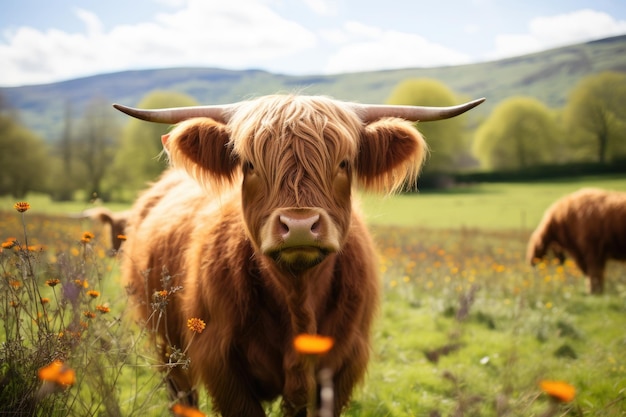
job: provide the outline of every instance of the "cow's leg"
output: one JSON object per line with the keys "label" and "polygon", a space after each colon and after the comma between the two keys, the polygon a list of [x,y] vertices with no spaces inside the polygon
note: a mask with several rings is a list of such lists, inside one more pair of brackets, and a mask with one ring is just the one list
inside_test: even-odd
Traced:
{"label": "cow's leg", "polygon": [[603,293],[604,289],[604,267],[592,267],[594,268],[589,268],[589,272],[587,278],[587,289],[589,294],[598,295]]}
{"label": "cow's leg", "polygon": [[241,359],[236,357],[230,359],[227,366],[211,369],[210,373],[204,374],[204,381],[208,389],[213,401],[213,406],[216,412],[223,417],[266,417],[265,411],[261,405],[261,401],[254,393],[254,383],[247,378],[241,367]]}
{"label": "cow's leg", "polygon": [[168,391],[171,399],[176,401],[181,404],[191,407],[198,408],[199,403],[197,390],[192,385],[185,370],[175,367],[169,371],[165,379]]}

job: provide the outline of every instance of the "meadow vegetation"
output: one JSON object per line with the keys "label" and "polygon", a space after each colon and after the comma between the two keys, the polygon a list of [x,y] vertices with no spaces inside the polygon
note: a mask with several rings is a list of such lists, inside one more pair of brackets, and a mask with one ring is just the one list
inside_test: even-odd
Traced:
{"label": "meadow vegetation", "polygon": [[[485,184],[439,193],[422,193],[392,197],[382,202],[366,194],[363,204],[380,250],[380,269],[384,294],[376,327],[372,359],[365,383],[357,389],[347,416],[624,416],[626,408],[626,264],[610,263],[604,296],[587,296],[583,276],[569,260],[563,266],[549,260],[533,268],[524,263],[526,241],[547,205],[565,193],[590,185],[626,191],[626,178],[587,178],[569,182],[530,184]],[[0,323],[0,415],[117,416],[167,416],[172,406],[162,382],[163,369],[150,354],[151,334],[135,324],[118,270],[119,257],[108,257],[108,233],[101,225],[60,215],[64,212],[76,212],[85,207],[59,206],[29,195],[30,209],[20,213],[13,208],[15,201],[0,198]],[[542,381],[562,381],[577,392],[547,392]],[[184,351],[171,364],[184,367]],[[209,400],[201,396],[202,410],[210,412]],[[58,368],[47,367],[60,360]]]}

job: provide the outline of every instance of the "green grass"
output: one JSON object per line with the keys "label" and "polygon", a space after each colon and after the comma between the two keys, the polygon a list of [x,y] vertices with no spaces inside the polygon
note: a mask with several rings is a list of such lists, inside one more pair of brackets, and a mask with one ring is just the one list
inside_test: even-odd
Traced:
{"label": "green grass", "polygon": [[377,195],[363,194],[362,206],[371,224],[413,226],[426,226],[436,228],[481,228],[494,230],[499,229],[532,229],[539,223],[545,209],[559,197],[584,187],[596,187],[626,191],[626,176],[578,178],[568,181],[560,181],[529,183],[488,183],[456,187],[444,192],[421,192],[382,198]]}
{"label": "green grass", "polygon": [[[585,294],[584,278],[570,261],[562,266],[547,261],[534,269],[523,263],[527,236],[548,205],[563,194],[587,185],[626,190],[626,178],[587,178],[569,182],[548,182],[532,184],[486,184],[445,192],[395,196],[382,201],[367,194],[362,202],[379,248],[383,300],[374,333],[372,360],[364,384],[355,391],[354,400],[346,415],[363,417],[446,416],[621,416],[626,415],[626,264],[614,262],[609,264],[605,295],[592,297]],[[76,345],[55,347],[69,349],[63,353],[77,373],[77,385],[55,394],[57,415],[88,416],[120,412],[122,416],[166,416],[170,405],[146,334],[133,325],[116,260],[105,256],[108,246],[106,229],[89,221],[42,213],[79,212],[88,204],[61,205],[29,195],[30,209],[25,215],[29,244],[44,244],[48,249],[38,254],[34,275],[42,295],[52,300],[49,311],[79,314],[94,303],[109,305],[112,311],[93,320]],[[38,330],[26,314],[38,299],[29,304],[27,293],[12,286],[11,281],[24,280],[23,258],[6,249],[0,253],[0,312],[3,324],[13,323],[11,301],[20,300],[21,324],[35,334]],[[43,283],[52,276],[63,277],[66,286],[81,277],[102,294],[96,301],[83,300],[75,312],[69,304],[54,306],[54,291]],[[578,393],[572,403],[558,404],[552,414],[544,414],[553,404],[537,385],[543,379],[563,380],[576,387]],[[19,214],[12,210],[13,199],[0,199],[0,241],[12,236],[22,239],[23,230]],[[17,365],[36,383],[36,363],[43,364],[56,353],[45,352]],[[87,248],[79,240],[86,229],[97,235]],[[104,389],[110,390],[114,403],[105,402]],[[10,357],[6,344],[0,344],[3,357]],[[202,396],[203,411],[211,409],[207,398]],[[29,343],[21,347],[27,354],[34,347]],[[57,318],[50,323],[68,326]],[[279,415],[275,404],[270,415]]]}

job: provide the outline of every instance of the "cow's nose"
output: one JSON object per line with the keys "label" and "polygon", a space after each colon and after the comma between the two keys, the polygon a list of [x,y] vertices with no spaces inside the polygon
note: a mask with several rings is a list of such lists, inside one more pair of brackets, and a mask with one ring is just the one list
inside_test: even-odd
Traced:
{"label": "cow's nose", "polygon": [[309,214],[300,213],[296,214],[283,214],[278,217],[280,234],[286,246],[303,246],[310,245],[318,239],[321,231],[320,218],[320,214]]}

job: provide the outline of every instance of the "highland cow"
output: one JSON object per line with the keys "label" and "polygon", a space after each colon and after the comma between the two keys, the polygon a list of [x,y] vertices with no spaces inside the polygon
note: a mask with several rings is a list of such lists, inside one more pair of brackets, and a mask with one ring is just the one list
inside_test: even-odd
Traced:
{"label": "highland cow", "polygon": [[601,294],[604,290],[604,275],[607,259],[626,260],[626,193],[590,188],[585,188],[561,198],[546,210],[542,220],[529,239],[527,250],[527,261],[533,265],[543,258],[551,251],[563,262],[566,255],[570,256],[586,277],[588,293]]}
{"label": "highland cow", "polygon": [[118,253],[125,238],[125,230],[128,217],[130,213],[129,211],[114,212],[104,207],[96,207],[83,211],[78,217],[83,218],[87,218],[101,222],[109,228],[111,243],[111,248],[110,255],[112,256]]}
{"label": "highland cow", "polygon": [[[426,145],[411,121],[450,118],[480,104],[481,100],[448,109],[400,106],[366,106],[319,97],[279,95],[223,106],[153,110],[138,110],[115,105],[135,118],[166,123],[182,123],[162,139],[172,167],[136,201],[129,220],[122,269],[129,288],[147,325],[156,329],[162,348],[162,360],[167,364],[177,350],[186,352],[190,367],[171,367],[166,379],[173,399],[197,407],[197,384],[206,385],[215,410],[225,416],[265,417],[263,403],[281,397],[285,416],[305,416],[321,390],[315,376],[322,367],[332,372],[333,397],[332,412],[337,417],[348,403],[354,386],[363,378],[369,358],[371,327],[378,303],[379,291],[375,249],[352,191],[357,181],[366,189],[391,192],[406,184],[414,184],[426,152]],[[315,362],[295,351],[293,340],[300,334],[315,334],[333,338],[334,346]],[[206,325],[187,329],[189,318]]]}

